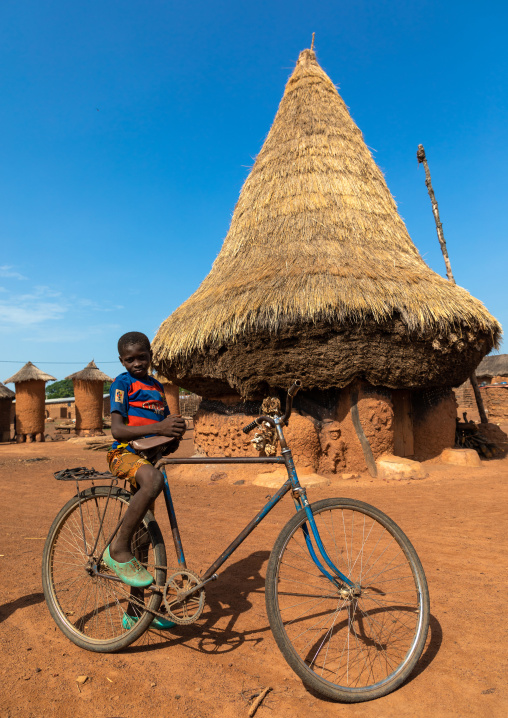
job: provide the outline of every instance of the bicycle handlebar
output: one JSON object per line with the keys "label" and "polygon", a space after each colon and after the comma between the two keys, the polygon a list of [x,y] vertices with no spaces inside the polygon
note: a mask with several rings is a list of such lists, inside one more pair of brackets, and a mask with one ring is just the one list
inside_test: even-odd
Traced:
{"label": "bicycle handlebar", "polygon": [[[284,415],[281,418],[281,423],[287,425],[290,416],[292,412],[292,406],[294,397],[300,389],[302,385],[300,380],[296,380],[289,389],[287,393],[286,402],[286,407]],[[264,420],[273,426],[275,426],[274,421],[272,417],[263,415],[259,417],[247,425],[243,427],[242,431],[247,434],[255,428],[259,426]]]}

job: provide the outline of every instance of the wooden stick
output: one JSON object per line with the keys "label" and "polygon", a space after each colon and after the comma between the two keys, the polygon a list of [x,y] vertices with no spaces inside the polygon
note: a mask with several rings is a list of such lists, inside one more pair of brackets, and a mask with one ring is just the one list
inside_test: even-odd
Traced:
{"label": "wooden stick", "polygon": [[255,700],[249,710],[248,715],[249,718],[252,718],[255,714],[258,708],[265,697],[270,690],[272,690],[271,687],[268,687],[263,690]]}
{"label": "wooden stick", "polygon": [[446,267],[446,272],[448,280],[455,284],[455,280],[452,271],[441,221],[440,220],[438,205],[432,185],[430,172],[427,161],[424,148],[422,144],[418,144],[417,158],[419,163],[423,163],[426,178],[425,181],[432,206],[436,227],[438,239],[440,244]]}
{"label": "wooden stick", "polygon": [[[426,178],[425,182],[432,205],[432,209],[435,221],[438,239],[440,244],[445,264],[447,277],[451,283],[456,284],[452,271],[441,221],[438,208],[438,205],[432,185],[430,171],[428,165],[424,148],[422,144],[418,144],[417,157],[418,162],[423,164]],[[488,423],[488,419],[485,410],[482,398],[474,370],[470,377],[470,382],[473,388],[478,409],[481,423]]]}

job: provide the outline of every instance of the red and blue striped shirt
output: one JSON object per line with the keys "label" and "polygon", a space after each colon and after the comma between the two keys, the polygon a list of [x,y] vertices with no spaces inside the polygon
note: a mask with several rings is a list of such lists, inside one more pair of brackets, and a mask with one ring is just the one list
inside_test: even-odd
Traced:
{"label": "red and blue striped shirt", "polygon": [[[147,375],[142,379],[134,378],[128,371],[117,377],[110,388],[110,411],[120,413],[128,426],[144,426],[159,422],[170,414],[162,385],[151,376]],[[112,449],[125,444],[115,441],[112,445]],[[127,446],[130,451],[134,451],[131,447]]]}

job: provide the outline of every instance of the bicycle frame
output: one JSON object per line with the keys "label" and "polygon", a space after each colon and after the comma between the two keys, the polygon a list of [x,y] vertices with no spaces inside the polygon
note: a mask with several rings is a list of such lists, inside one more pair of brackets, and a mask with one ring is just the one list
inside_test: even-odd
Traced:
{"label": "bicycle frame", "polygon": [[[297,511],[304,510],[311,529],[310,533],[306,522],[301,526],[310,556],[321,572],[333,583],[337,586],[337,580],[350,587],[355,586],[333,563],[325,550],[306,495],[306,490],[299,482],[291,451],[287,446],[282,431],[283,420],[277,416],[273,418],[282,448],[282,456],[253,458],[239,457],[207,457],[179,459],[163,458],[157,465],[164,475],[164,486],[163,490],[179,566],[186,569],[186,561],[170,490],[164,466],[176,464],[285,464],[288,474],[288,479],[274,495],[203,574],[201,585],[215,577],[216,572],[287,493],[291,490]],[[334,577],[322,564],[312,543],[311,532],[323,561],[335,575]],[[196,586],[192,592],[200,587]]]}

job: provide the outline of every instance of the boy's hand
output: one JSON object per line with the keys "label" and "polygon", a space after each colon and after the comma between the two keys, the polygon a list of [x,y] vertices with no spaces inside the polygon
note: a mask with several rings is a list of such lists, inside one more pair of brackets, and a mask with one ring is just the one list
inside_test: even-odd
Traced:
{"label": "boy's hand", "polygon": [[186,421],[179,415],[170,415],[158,423],[149,425],[150,433],[155,433],[160,436],[165,436],[180,439],[186,431]]}

